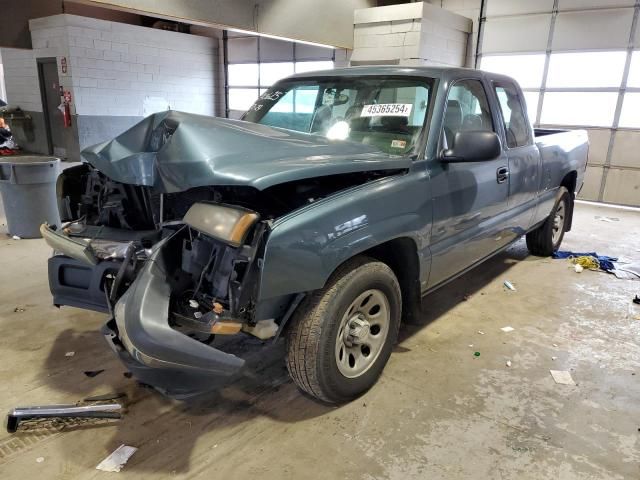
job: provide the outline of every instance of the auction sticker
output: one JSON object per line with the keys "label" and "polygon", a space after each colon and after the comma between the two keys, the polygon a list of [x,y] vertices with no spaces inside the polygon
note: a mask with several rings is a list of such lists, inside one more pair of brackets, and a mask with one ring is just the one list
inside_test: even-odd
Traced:
{"label": "auction sticker", "polygon": [[412,108],[412,104],[403,104],[396,103],[392,104],[378,104],[364,105],[361,113],[361,117],[386,116],[402,116],[407,117],[410,115]]}

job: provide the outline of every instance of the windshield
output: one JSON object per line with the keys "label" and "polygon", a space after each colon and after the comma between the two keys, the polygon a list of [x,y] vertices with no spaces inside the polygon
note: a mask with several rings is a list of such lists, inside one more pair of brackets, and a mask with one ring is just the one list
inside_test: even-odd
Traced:
{"label": "windshield", "polygon": [[427,79],[394,78],[386,77],[349,77],[295,80],[280,82],[265,92],[243,116],[243,120],[256,123],[324,136],[330,139],[357,142],[374,146],[387,153],[403,155],[411,152],[418,141],[424,124],[430,96],[432,82]]}

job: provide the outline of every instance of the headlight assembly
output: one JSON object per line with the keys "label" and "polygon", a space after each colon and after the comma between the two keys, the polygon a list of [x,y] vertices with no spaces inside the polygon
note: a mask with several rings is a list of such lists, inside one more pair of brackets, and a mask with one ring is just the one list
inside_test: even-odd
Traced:
{"label": "headlight assembly", "polygon": [[235,247],[242,245],[250,229],[259,220],[259,215],[255,212],[237,207],[233,207],[219,204],[203,203],[196,203],[189,208],[184,218],[184,222],[191,227],[216,239],[226,242]]}

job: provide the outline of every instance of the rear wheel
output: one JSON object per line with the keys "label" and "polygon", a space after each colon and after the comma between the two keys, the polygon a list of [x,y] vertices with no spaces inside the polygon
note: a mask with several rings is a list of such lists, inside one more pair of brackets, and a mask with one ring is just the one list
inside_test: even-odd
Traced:
{"label": "rear wheel", "polygon": [[563,239],[565,231],[569,221],[570,205],[571,200],[569,191],[564,187],[560,187],[555,205],[551,213],[544,223],[537,228],[526,235],[526,241],[529,251],[533,254],[539,256],[550,256],[559,248]]}
{"label": "rear wheel", "polygon": [[287,335],[287,366],[292,379],[303,391],[325,402],[334,403],[345,402],[357,397],[373,386],[387,362],[396,339],[401,315],[401,296],[399,284],[392,270],[385,264],[366,257],[358,257],[346,263],[332,276],[325,288],[310,295],[297,310]]}

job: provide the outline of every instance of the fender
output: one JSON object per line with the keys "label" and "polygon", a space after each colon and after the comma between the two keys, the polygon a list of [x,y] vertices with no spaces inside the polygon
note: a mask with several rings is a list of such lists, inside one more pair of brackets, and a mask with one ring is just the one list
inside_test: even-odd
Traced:
{"label": "fender", "polygon": [[278,297],[316,290],[322,288],[336,268],[345,261],[371,248],[398,237],[410,237],[416,242],[420,265],[420,278],[428,275],[429,257],[423,253],[428,251],[432,217],[429,178],[426,169],[413,167],[408,173],[380,179],[342,192],[310,205],[276,221],[267,240],[262,270],[259,301],[264,301]]}

